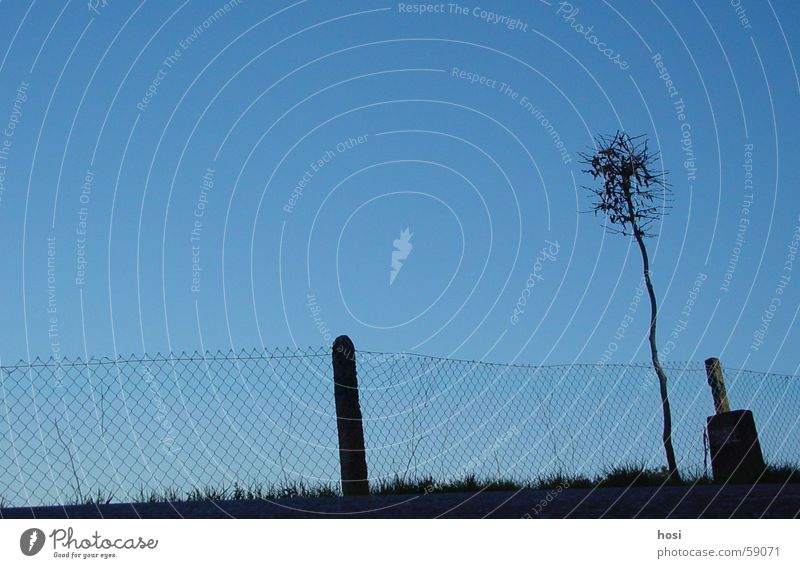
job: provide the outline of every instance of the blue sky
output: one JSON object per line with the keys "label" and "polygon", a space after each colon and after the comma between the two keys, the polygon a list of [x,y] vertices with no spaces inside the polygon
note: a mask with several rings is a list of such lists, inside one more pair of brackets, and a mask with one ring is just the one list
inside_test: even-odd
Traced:
{"label": "blue sky", "polygon": [[[321,345],[346,332],[362,350],[415,352],[472,359],[542,363],[647,361],[648,306],[640,291],[641,260],[631,240],[605,233],[580,185],[590,183],[577,159],[596,135],[622,129],[647,136],[661,156],[675,195],[672,208],[649,245],[661,315],[659,332],[663,358],[673,361],[719,356],[727,366],[795,373],[800,277],[790,270],[800,211],[795,154],[800,86],[794,61],[799,7],[793,2],[686,2],[488,2],[441,6],[441,12],[411,13],[413,4],[382,2],[247,2],[109,2],[91,12],[85,2],[2,2],[0,110],[3,187],[0,202],[2,320],[0,352],[4,364],[22,358]],[[408,227],[410,243],[390,284],[394,243]]]}

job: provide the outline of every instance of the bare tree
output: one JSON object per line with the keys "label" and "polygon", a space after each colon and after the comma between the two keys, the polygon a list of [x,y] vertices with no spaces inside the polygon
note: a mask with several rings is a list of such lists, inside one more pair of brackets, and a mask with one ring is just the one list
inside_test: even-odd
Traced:
{"label": "bare tree", "polygon": [[604,214],[611,225],[607,227],[613,233],[633,237],[638,245],[642,258],[644,279],[650,300],[651,314],[649,329],[649,341],[652,363],[659,382],[663,415],[663,441],[670,477],[674,479],[679,479],[672,439],[671,413],[667,385],[667,377],[659,360],[656,335],[657,325],[657,302],[651,278],[650,263],[644,239],[655,235],[651,230],[652,224],[662,218],[670,197],[670,188],[665,178],[666,172],[655,169],[654,164],[658,156],[649,152],[647,140],[640,136],[633,137],[618,131],[615,135],[596,137],[594,153],[581,153],[582,162],[589,167],[584,172],[592,175],[595,181],[600,181],[599,186],[587,188],[595,198],[593,205],[594,212]]}

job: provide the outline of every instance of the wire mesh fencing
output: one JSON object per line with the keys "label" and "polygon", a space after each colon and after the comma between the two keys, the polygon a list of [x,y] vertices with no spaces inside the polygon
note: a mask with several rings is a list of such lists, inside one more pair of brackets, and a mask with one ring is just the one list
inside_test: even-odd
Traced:
{"label": "wire mesh fencing", "polygon": [[[152,493],[181,496],[193,489],[259,485],[325,487],[338,491],[340,474],[330,348],[316,349],[143,356],[88,360],[39,360],[0,367],[0,503],[7,507],[78,502],[93,498],[118,502],[136,501]],[[524,481],[551,474],[594,476],[618,465],[663,466],[661,403],[656,376],[648,365],[566,365],[546,366],[499,364],[415,355],[360,351],[356,357],[370,484],[396,478],[447,481],[473,475],[479,478]],[[753,409],[767,463],[795,462],[800,454],[800,377],[724,369],[732,407]],[[696,474],[710,467],[704,437],[706,417],[714,412],[703,363],[666,364],[673,415],[673,440],[681,472]]]}

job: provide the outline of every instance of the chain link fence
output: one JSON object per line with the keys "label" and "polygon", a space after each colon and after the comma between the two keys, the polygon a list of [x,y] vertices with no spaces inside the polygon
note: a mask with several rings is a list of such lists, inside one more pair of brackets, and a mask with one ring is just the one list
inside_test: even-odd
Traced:
{"label": "chain link fence", "polygon": [[[151,493],[182,495],[195,488],[222,488],[248,485],[329,487],[338,492],[340,475],[330,349],[165,355],[89,360],[39,360],[0,367],[0,503],[7,507],[80,502],[92,497],[119,502],[136,501]],[[356,358],[370,481],[431,478],[443,482],[471,475],[525,481],[550,474],[593,476],[618,465],[633,464],[659,468],[665,463],[661,443],[662,414],[656,375],[649,365],[567,365],[545,366],[498,364],[414,355],[361,351]],[[732,407],[753,409],[767,463],[795,462],[800,454],[800,377],[724,369]],[[701,474],[709,461],[704,442],[705,420],[714,410],[703,363],[665,365],[670,381],[675,448],[682,473]]]}

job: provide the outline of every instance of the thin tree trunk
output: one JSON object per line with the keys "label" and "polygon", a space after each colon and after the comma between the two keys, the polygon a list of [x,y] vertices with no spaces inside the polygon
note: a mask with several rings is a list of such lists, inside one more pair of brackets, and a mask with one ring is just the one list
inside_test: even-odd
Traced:
{"label": "thin tree trunk", "polygon": [[623,181],[623,188],[629,209],[631,226],[642,256],[644,278],[649,297],[651,308],[651,314],[649,330],[649,341],[652,363],[659,381],[663,415],[663,425],[662,440],[666,455],[670,479],[678,480],[679,476],[672,439],[672,420],[667,385],[667,377],[662,367],[658,356],[656,335],[657,325],[657,302],[650,275],[649,256],[640,230],[637,224],[630,191],[630,179],[626,177]]}
{"label": "thin tree trunk", "polygon": [[651,305],[651,316],[649,332],[649,340],[652,362],[659,381],[663,415],[663,443],[666,454],[669,472],[676,480],[679,476],[672,440],[672,425],[670,404],[668,396],[667,383],[667,377],[660,363],[658,355],[656,337],[657,307],[656,299],[650,276],[648,254],[642,238],[637,229],[635,234],[642,256],[644,277]]}

